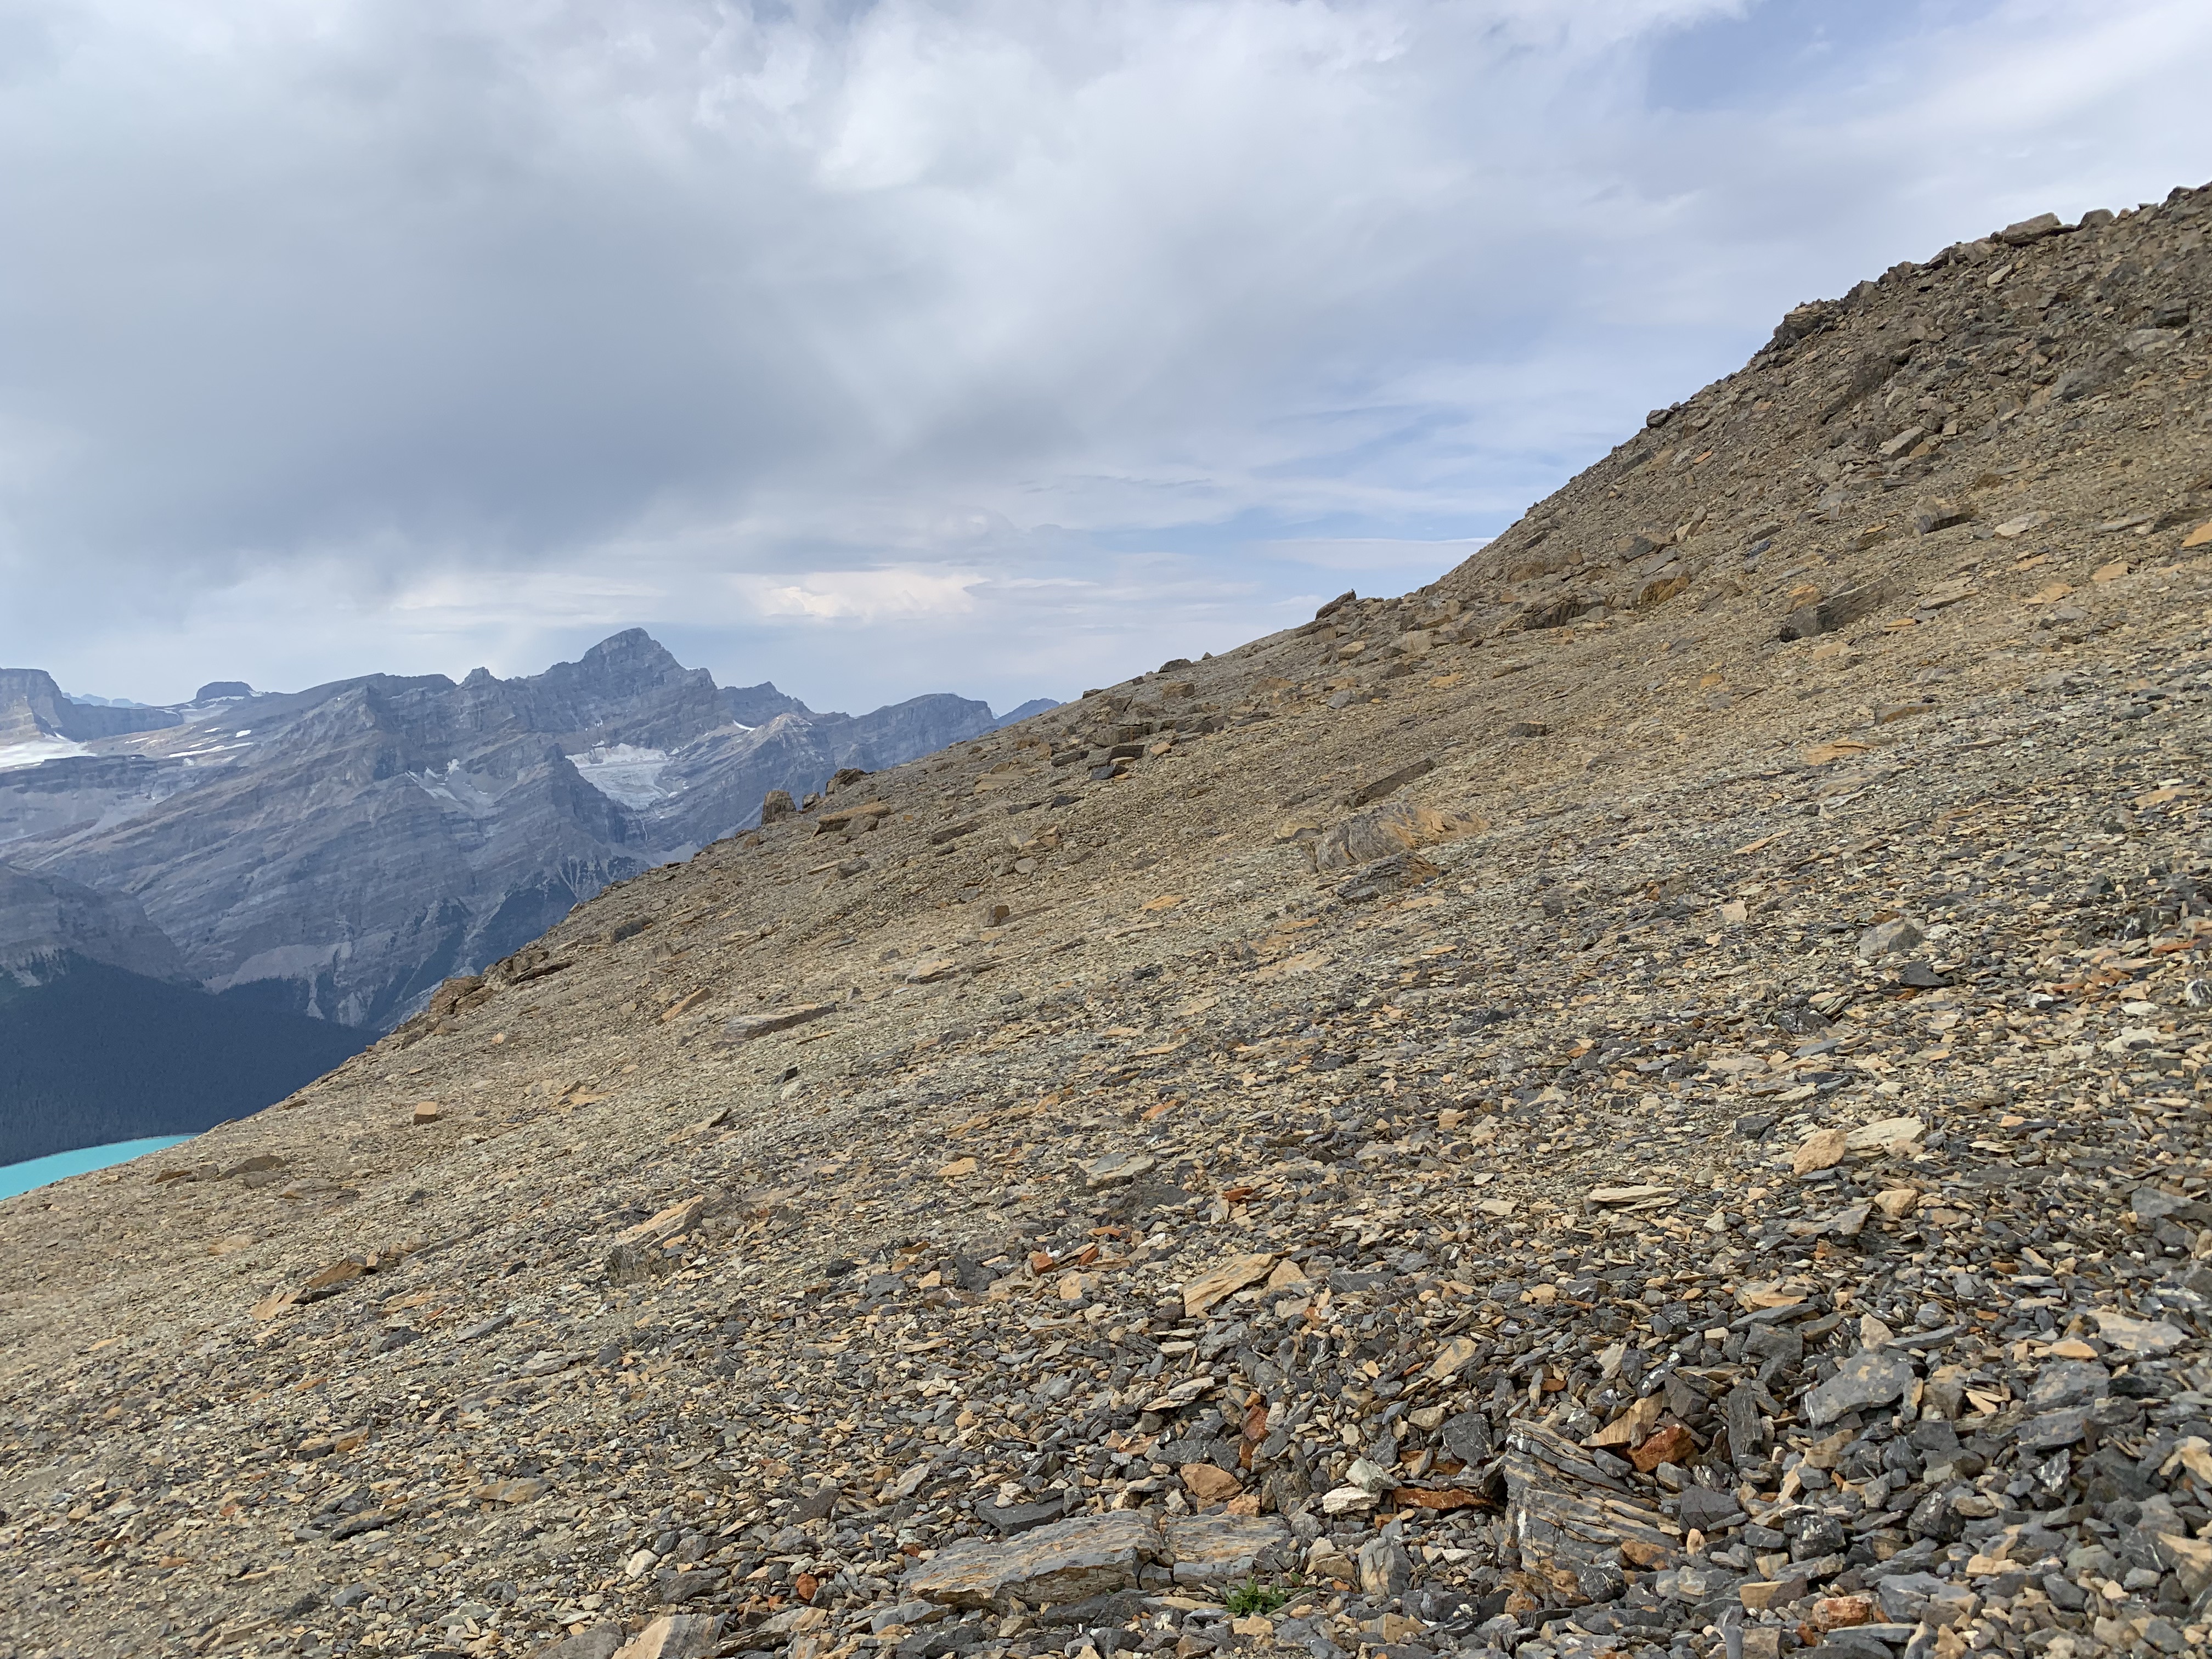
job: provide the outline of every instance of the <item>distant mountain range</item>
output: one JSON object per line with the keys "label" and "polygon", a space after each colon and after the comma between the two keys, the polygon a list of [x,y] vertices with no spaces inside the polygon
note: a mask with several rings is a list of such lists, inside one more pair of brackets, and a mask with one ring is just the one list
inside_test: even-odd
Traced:
{"label": "distant mountain range", "polygon": [[[1000,718],[982,702],[934,693],[860,715],[817,713],[770,684],[721,689],[706,671],[686,669],[643,630],[629,630],[532,678],[363,676],[292,694],[260,694],[235,681],[205,685],[191,702],[159,708],[68,697],[42,670],[0,670],[0,1163],[105,1139],[186,1130],[268,1103],[407,1018],[445,977],[474,972],[517,949],[599,889],[755,824],[766,792],[818,790],[839,769],[891,766],[1054,706],[1041,698]],[[158,1049],[144,1075],[68,1059],[75,1043],[136,1053],[129,1031],[157,1027],[189,1089],[161,1085]]]}

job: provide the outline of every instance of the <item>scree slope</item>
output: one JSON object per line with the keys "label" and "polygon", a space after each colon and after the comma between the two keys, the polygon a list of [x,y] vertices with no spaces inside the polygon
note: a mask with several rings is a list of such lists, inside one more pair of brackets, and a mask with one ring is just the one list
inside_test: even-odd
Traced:
{"label": "scree slope", "polygon": [[824,803],[612,888],[322,1081],[172,1154],[0,1204],[0,1648],[27,1654],[768,1654],[801,1659],[1151,1652],[1530,1656],[2205,1652],[2212,1571],[2212,1200],[2206,1185],[2208,747],[2212,747],[2212,188],[2122,215],[2027,222],[1792,313],[1748,366],[1668,410],[1433,586],[1156,672],[933,757],[838,782]]}

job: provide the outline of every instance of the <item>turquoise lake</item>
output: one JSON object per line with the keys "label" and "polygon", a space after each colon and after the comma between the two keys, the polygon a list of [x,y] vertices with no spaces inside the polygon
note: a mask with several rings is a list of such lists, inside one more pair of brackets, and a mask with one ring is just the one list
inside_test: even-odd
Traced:
{"label": "turquoise lake", "polygon": [[193,1138],[191,1136],[148,1138],[71,1151],[0,1167],[0,1198],[12,1196],[71,1176],[107,1167],[170,1147]]}

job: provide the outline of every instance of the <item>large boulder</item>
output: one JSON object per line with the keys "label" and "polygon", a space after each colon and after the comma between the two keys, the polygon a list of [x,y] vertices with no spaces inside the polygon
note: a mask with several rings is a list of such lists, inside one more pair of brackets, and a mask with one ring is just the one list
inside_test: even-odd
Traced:
{"label": "large boulder", "polygon": [[1481,832],[1488,826],[1480,818],[1441,811],[1401,799],[1348,817],[1313,843],[1315,868],[1322,872],[1348,869],[1413,849]]}
{"label": "large boulder", "polygon": [[909,1595],[957,1607],[1006,1607],[1018,1600],[1028,1607],[1065,1604],[1135,1586],[1139,1565],[1165,1559],[1164,1539],[1150,1520],[1137,1512],[1122,1511],[1078,1517],[1004,1540],[970,1537],[950,1544],[906,1582]]}

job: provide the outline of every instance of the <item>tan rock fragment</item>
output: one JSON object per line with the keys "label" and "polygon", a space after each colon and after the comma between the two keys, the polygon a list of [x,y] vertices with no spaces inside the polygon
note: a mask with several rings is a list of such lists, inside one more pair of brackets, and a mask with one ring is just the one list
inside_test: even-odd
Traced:
{"label": "tan rock fragment", "polygon": [[817,820],[817,834],[823,834],[844,828],[849,823],[866,817],[882,818],[890,816],[893,810],[890,803],[879,799],[872,799],[851,806],[842,806],[825,811]]}
{"label": "tan rock fragment", "polygon": [[2191,1539],[2184,1534],[2160,1533],[2156,1535],[2162,1553],[2172,1560],[2185,1594],[2195,1598],[2212,1585],[2212,1540]]}
{"label": "tan rock fragment", "polygon": [[1454,1339],[1437,1354],[1424,1375],[1431,1382],[1441,1382],[1449,1379],[1473,1360],[1480,1349],[1480,1345],[1471,1338],[1462,1336]]}
{"label": "tan rock fragment", "polygon": [[659,1017],[659,1023],[667,1024],[677,1020],[704,1001],[711,994],[711,988],[702,987],[688,994],[668,1006]]}
{"label": "tan rock fragment", "polygon": [[1650,1184],[1632,1184],[1614,1187],[1602,1186],[1592,1188],[1588,1194],[1589,1203],[1601,1207],[1638,1206],[1674,1197],[1675,1188]]}
{"label": "tan rock fragment", "polygon": [[1797,1576],[1776,1581],[1747,1581],[1738,1587],[1739,1598],[1747,1611],[1760,1612],[1784,1606],[1802,1596],[1808,1586],[1805,1577]]}
{"label": "tan rock fragment", "polygon": [[471,1496],[479,1502],[511,1505],[532,1502],[551,1490],[550,1481],[542,1478],[519,1478],[487,1483],[474,1489]]}
{"label": "tan rock fragment", "polygon": [[690,1231],[705,1211],[706,1197],[695,1194],[618,1233],[616,1243],[629,1245],[663,1242]]}
{"label": "tan rock fragment", "polygon": [[1306,1285],[1310,1282],[1304,1270],[1294,1261],[1285,1260],[1277,1264],[1268,1276],[1265,1287],[1271,1291],[1278,1291],[1292,1286]]}
{"label": "tan rock fragment", "polygon": [[1275,1259],[1272,1255],[1256,1254],[1232,1257],[1184,1285],[1182,1292],[1186,1317],[1198,1318],[1231,1293],[1266,1277]]}
{"label": "tan rock fragment", "polygon": [[1899,1116],[1874,1121],[1850,1130],[1845,1138],[1847,1151],[1858,1155],[1887,1155],[1905,1150],[1917,1142],[1925,1133],[1926,1125],[1917,1117]]}
{"label": "tan rock fragment", "polygon": [[1641,1397],[1622,1411],[1613,1420],[1585,1439],[1583,1444],[1595,1448],[1633,1445],[1642,1442],[1667,1406],[1663,1393]]}
{"label": "tan rock fragment", "polygon": [[1212,1463],[1200,1462],[1182,1465],[1178,1473],[1184,1486],[1200,1503],[1209,1504],[1226,1502],[1242,1491],[1242,1484],[1234,1474]]}
{"label": "tan rock fragment", "polygon": [[1872,747],[1869,743],[1855,739],[1838,739],[1812,746],[1804,751],[1802,758],[1806,764],[1814,766],[1824,765],[1866,752]]}
{"label": "tan rock fragment", "polygon": [[2184,1468],[2201,1484],[2212,1485],[2212,1443],[2197,1436],[2190,1436],[2182,1439],[2160,1467],[2160,1474],[2170,1480],[2178,1468]]}
{"label": "tan rock fragment", "polygon": [[1805,1139],[1796,1150],[1791,1158],[1791,1173],[1800,1176],[1831,1168],[1841,1162],[1847,1150],[1848,1133],[1840,1127],[1832,1127],[1814,1132]]}
{"label": "tan rock fragment", "polygon": [[327,1292],[362,1276],[368,1270],[366,1262],[360,1259],[349,1257],[331,1263],[311,1275],[298,1287],[302,1299],[308,1299]]}
{"label": "tan rock fragment", "polygon": [[436,1101],[426,1100],[416,1103],[412,1109],[411,1121],[415,1126],[421,1127],[436,1123],[441,1118],[441,1108]]}
{"label": "tan rock fragment", "polygon": [[1920,1194],[1915,1189],[1905,1186],[1884,1189],[1875,1196],[1873,1202],[1887,1220],[1895,1222],[1911,1213],[1920,1202]]}
{"label": "tan rock fragment", "polygon": [[1698,1450],[1690,1430],[1678,1423],[1662,1425],[1632,1448],[1629,1460],[1641,1471],[1649,1474],[1664,1463],[1687,1464]]}

